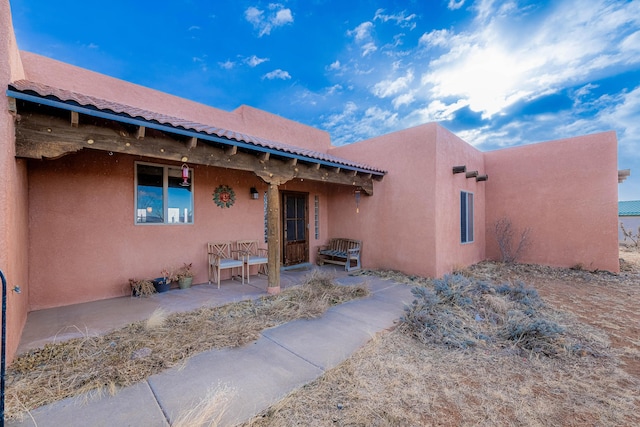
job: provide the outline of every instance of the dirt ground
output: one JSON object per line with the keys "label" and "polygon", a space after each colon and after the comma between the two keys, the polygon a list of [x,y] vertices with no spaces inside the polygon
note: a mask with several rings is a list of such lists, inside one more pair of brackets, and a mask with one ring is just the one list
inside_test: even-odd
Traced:
{"label": "dirt ground", "polygon": [[506,348],[479,347],[469,352],[416,344],[415,340],[394,330],[377,336],[360,351],[316,381],[296,391],[245,425],[253,427],[303,425],[326,426],[485,426],[508,425],[545,426],[625,426],[640,425],[640,251],[620,247],[621,270],[619,274],[585,270],[580,266],[564,269],[530,265],[509,265],[487,262],[465,269],[461,274],[498,283],[521,281],[537,290],[544,301],[557,315],[557,321],[583,338],[589,351],[555,358],[525,357]]}
{"label": "dirt ground", "polygon": [[579,320],[605,331],[610,338],[612,347],[621,351],[622,368],[630,374],[640,378],[640,250],[621,247],[620,251],[621,265],[621,273],[617,276],[611,276],[605,273],[597,274],[586,274],[582,277],[578,276],[573,280],[563,280],[555,278],[536,277],[532,283],[544,299],[558,309],[568,311],[576,315]]}

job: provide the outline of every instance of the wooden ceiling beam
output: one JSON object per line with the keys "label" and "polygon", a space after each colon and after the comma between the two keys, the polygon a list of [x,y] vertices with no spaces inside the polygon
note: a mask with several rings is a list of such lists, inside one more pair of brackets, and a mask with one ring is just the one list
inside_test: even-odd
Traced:
{"label": "wooden ceiling beam", "polygon": [[71,111],[71,126],[77,128],[79,124],[79,113],[75,111]]}
{"label": "wooden ceiling beam", "polygon": [[189,149],[180,138],[173,138],[165,134],[156,136],[147,135],[144,141],[137,139],[136,135],[124,131],[118,126],[111,127],[82,124],[77,128],[69,127],[68,122],[62,118],[37,114],[29,114],[21,117],[21,121],[16,121],[16,157],[39,159],[48,158],[57,158],[86,148],[96,150],[141,156],[169,161],[180,162],[183,156],[188,156],[190,164],[197,164],[248,171],[262,177],[287,177],[360,187],[370,196],[373,192],[373,179],[364,174],[354,174],[346,168],[342,174],[340,167],[322,168],[313,163],[309,164],[277,159],[271,159],[268,163],[260,159],[269,158],[268,154],[257,156],[253,153],[246,153],[235,150],[235,154],[230,156],[227,150],[212,144],[204,143]]}
{"label": "wooden ceiling beam", "polygon": [[145,138],[145,133],[146,129],[144,126],[140,126],[137,128],[136,135],[136,139],[141,140]]}

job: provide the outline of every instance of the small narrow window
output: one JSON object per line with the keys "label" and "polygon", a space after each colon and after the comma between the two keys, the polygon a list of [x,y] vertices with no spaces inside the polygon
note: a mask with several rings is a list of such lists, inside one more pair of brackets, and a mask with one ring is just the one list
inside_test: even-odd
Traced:
{"label": "small narrow window", "polygon": [[264,243],[268,243],[268,201],[267,192],[264,192],[263,199],[264,220]]}
{"label": "small narrow window", "polygon": [[318,240],[319,238],[319,196],[315,194],[314,199],[314,209],[315,229],[315,239]]}
{"label": "small narrow window", "polygon": [[[184,185],[181,168],[169,166],[136,163],[136,211],[135,220],[137,224],[193,224],[193,198],[192,185]],[[191,169],[188,174],[192,177]],[[193,180],[189,179],[189,184]]]}
{"label": "small narrow window", "polygon": [[461,243],[470,243],[474,241],[474,228],[473,224],[474,220],[474,206],[473,193],[462,191],[460,194],[460,210],[461,228],[460,226],[461,234]]}

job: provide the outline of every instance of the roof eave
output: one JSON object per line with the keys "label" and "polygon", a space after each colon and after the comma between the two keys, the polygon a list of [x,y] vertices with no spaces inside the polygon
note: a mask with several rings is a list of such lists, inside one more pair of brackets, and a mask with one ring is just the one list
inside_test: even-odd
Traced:
{"label": "roof eave", "polygon": [[257,145],[246,141],[221,137],[204,132],[200,132],[179,127],[159,123],[142,118],[136,118],[128,115],[91,108],[73,103],[30,94],[15,90],[7,89],[6,96],[29,102],[37,103],[62,110],[78,112],[90,116],[138,126],[142,126],[157,130],[195,138],[202,140],[234,146],[261,153],[266,153],[290,159],[294,159],[330,168],[340,168],[341,170],[367,174],[380,179],[385,175],[387,171],[382,171],[319,159],[311,156],[307,156]]}

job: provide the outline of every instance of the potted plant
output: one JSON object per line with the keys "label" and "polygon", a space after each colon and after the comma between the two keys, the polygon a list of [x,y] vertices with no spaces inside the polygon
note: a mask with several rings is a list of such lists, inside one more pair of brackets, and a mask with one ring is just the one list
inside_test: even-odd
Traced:
{"label": "potted plant", "polygon": [[184,263],[182,267],[177,270],[176,276],[178,280],[180,289],[184,289],[188,288],[192,285],[193,277],[195,274],[192,267],[192,263]]}
{"label": "potted plant", "polygon": [[153,282],[150,280],[145,280],[129,279],[129,283],[131,288],[132,296],[141,297],[145,297],[151,295],[156,292],[156,289]]}
{"label": "potted plant", "polygon": [[157,292],[162,293],[167,291],[171,288],[171,283],[177,280],[175,273],[171,270],[166,268],[161,271],[162,277],[160,278],[153,279],[153,283]]}

